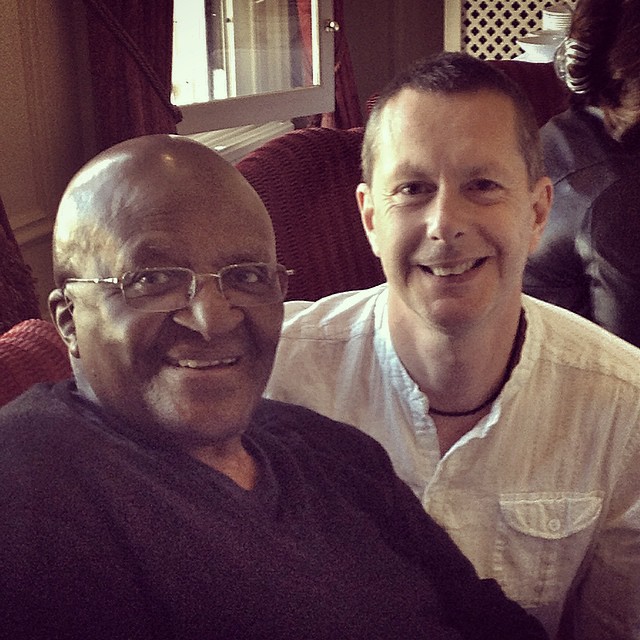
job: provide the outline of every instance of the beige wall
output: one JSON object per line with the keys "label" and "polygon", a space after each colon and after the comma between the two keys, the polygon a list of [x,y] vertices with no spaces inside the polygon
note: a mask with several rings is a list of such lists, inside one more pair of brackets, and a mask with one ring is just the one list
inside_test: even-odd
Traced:
{"label": "beige wall", "polygon": [[[52,286],[50,259],[50,233],[58,201],[70,177],[92,153],[93,142],[87,133],[91,124],[87,118],[86,63],[78,18],[82,8],[82,0],[0,0],[0,78],[2,89],[0,93],[0,192],[26,259],[35,274],[43,314],[46,318],[46,298]],[[362,104],[400,69],[415,58],[441,49],[443,38],[443,0],[345,0],[345,23],[360,97]]]}
{"label": "beige wall", "polygon": [[80,123],[78,71],[75,55],[76,38],[74,34],[72,4],[71,0],[1,0],[0,5],[0,77],[2,89],[0,93],[0,192],[17,238],[36,278],[42,311],[46,314],[46,297],[52,286],[50,259],[50,233],[57,203],[68,180],[84,160],[85,155]]}

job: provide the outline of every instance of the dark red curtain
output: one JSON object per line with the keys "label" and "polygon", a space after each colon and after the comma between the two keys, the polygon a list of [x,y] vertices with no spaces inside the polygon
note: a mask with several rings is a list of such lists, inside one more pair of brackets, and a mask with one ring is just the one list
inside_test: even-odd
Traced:
{"label": "dark red curtain", "polygon": [[311,0],[295,0],[297,11],[300,34],[303,47],[302,58],[304,85],[307,86],[312,82],[312,61],[311,57],[312,45],[311,33],[312,29],[311,22]]}
{"label": "dark red curtain", "polygon": [[4,332],[23,320],[33,318],[40,318],[38,299],[30,267],[25,262],[4,208],[2,200],[0,197],[0,334]]}
{"label": "dark red curtain", "polygon": [[[330,128],[345,129],[362,126],[363,121],[345,28],[344,19],[343,0],[333,0],[333,18],[340,26],[339,30],[335,32],[334,45],[335,103],[335,111],[328,113],[320,114],[310,119],[310,123],[315,126],[319,125]],[[311,30],[310,21],[310,0],[296,0],[303,43],[310,55],[311,47],[310,36]],[[306,61],[309,67],[311,63],[309,55]]]}
{"label": "dark red curtain", "polygon": [[349,49],[345,26],[343,0],[334,0],[334,20],[340,25],[340,29],[335,33],[334,54],[335,94],[335,112],[323,114],[322,121],[323,126],[340,129],[345,129],[362,126],[363,121]]}
{"label": "dark red curtain", "polygon": [[84,0],[86,12],[96,140],[99,151],[125,139],[153,133],[176,133],[176,124],[181,120],[180,111],[170,103],[171,84],[173,0]]}

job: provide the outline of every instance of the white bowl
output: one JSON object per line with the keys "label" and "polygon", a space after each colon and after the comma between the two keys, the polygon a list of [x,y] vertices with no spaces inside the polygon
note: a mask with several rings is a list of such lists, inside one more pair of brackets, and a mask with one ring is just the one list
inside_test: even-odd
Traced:
{"label": "white bowl", "polygon": [[528,34],[517,41],[518,43],[529,59],[543,61],[552,61],[556,50],[565,36],[561,33],[555,32],[538,32]]}

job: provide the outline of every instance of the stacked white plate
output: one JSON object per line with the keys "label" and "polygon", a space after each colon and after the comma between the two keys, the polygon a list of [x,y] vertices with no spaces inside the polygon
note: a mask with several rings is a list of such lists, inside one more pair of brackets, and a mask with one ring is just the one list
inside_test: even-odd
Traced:
{"label": "stacked white plate", "polygon": [[542,27],[543,31],[554,31],[566,34],[568,31],[571,23],[572,11],[570,7],[565,3],[561,2],[548,8],[543,10],[542,15]]}

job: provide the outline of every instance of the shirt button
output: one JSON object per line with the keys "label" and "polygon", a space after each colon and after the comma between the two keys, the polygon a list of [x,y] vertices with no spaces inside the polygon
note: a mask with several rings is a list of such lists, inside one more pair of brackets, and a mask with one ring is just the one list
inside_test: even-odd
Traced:
{"label": "shirt button", "polygon": [[547,525],[549,530],[554,533],[559,531],[561,527],[561,523],[559,519],[555,518],[548,520],[548,525]]}

